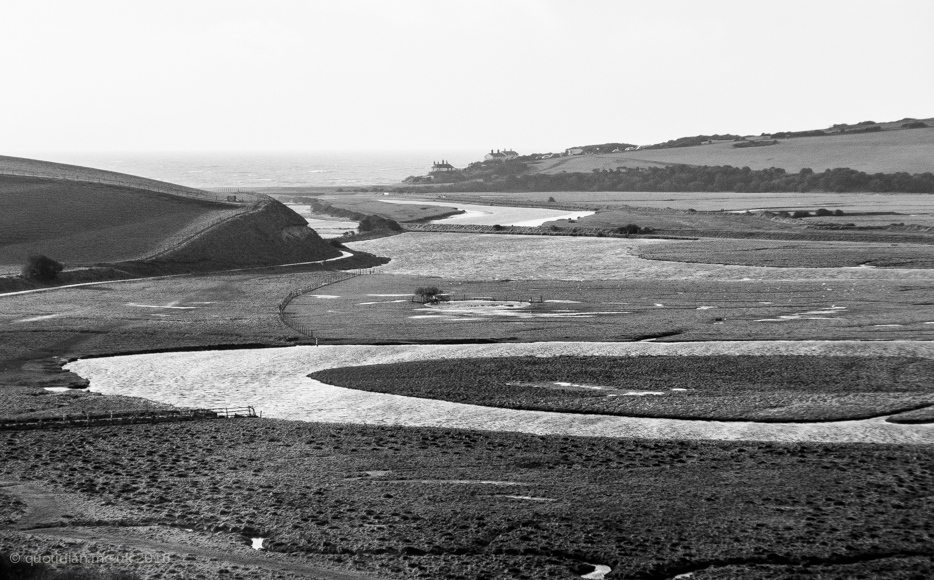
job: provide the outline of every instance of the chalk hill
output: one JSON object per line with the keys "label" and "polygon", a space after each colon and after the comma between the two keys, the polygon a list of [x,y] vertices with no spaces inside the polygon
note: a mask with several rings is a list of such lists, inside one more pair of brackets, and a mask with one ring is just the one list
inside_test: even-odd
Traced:
{"label": "chalk hill", "polygon": [[[216,202],[216,194],[157,181],[87,168],[0,157],[0,274],[15,273],[29,254],[43,253],[71,267],[132,262],[160,265],[164,270],[197,269],[268,265],[325,259],[339,256],[340,252],[321,239],[300,216],[275,200],[260,195],[248,203],[232,204]],[[12,175],[18,171],[22,173],[44,174],[61,171],[59,178]]]}

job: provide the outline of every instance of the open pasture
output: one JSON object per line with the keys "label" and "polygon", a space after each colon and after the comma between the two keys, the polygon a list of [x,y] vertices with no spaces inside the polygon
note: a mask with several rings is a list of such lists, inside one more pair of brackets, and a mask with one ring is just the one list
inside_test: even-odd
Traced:
{"label": "open pasture", "polygon": [[212,224],[240,214],[248,209],[116,186],[0,175],[0,269],[8,271],[22,265],[27,255],[43,253],[70,266],[137,259],[169,246],[176,240],[182,240]]}
{"label": "open pasture", "polygon": [[[848,339],[861,340],[934,339],[934,288],[932,284],[858,280],[836,283],[803,280],[665,281],[646,279],[567,281],[545,280],[503,280],[471,281],[462,279],[393,275],[374,275],[354,278],[296,298],[287,308],[291,317],[312,329],[323,343],[359,344],[482,341],[532,342],[541,341],[624,341],[645,340],[674,341]],[[415,287],[436,286],[456,300],[429,306],[411,300]],[[464,302],[462,298],[487,298]]]}
{"label": "open pasture", "polygon": [[637,254],[660,244],[672,245],[680,242],[651,239],[580,238],[502,235],[433,233],[408,233],[384,239],[350,243],[351,248],[391,256],[393,260],[379,270],[386,273],[474,280],[516,279],[521,280],[620,280],[652,279],[656,280],[779,281],[814,280],[828,282],[843,282],[863,280],[890,280],[934,282],[934,272],[917,269],[896,270],[843,268],[775,268],[744,266],[670,263],[639,258]]}
{"label": "open pasture", "polygon": [[318,196],[319,199],[337,208],[343,209],[366,215],[377,215],[400,222],[417,221],[426,221],[443,218],[457,211],[452,208],[428,204],[389,204],[384,201],[395,198],[378,193],[332,193]]}
{"label": "open pasture", "polygon": [[934,269],[934,246],[925,244],[843,242],[780,241],[719,238],[677,242],[640,247],[636,252],[639,257],[647,259],[680,262],[795,268],[861,267],[927,269]]}
{"label": "open pasture", "polygon": [[490,203],[508,205],[512,203],[530,203],[547,207],[549,198],[554,198],[556,204],[578,204],[584,207],[612,209],[622,206],[712,212],[727,211],[732,212],[766,210],[774,211],[815,210],[822,208],[833,210],[839,209],[848,214],[855,214],[847,222],[881,212],[891,215],[881,217],[891,222],[917,223],[923,225],[934,225],[934,208],[931,194],[889,193],[841,193],[823,192],[801,193],[770,193],[766,196],[760,193],[709,192],[603,192],[570,191],[566,192],[546,192],[445,194],[444,201],[461,200],[472,203]]}
{"label": "open pasture", "polygon": [[735,149],[732,142],[662,149],[649,149],[625,152],[556,158],[535,162],[533,171],[544,173],[555,173],[563,171],[588,173],[596,169],[612,169],[642,165],[675,164],[747,167],[754,169],[783,168],[790,172],[796,172],[808,167],[816,172],[843,167],[871,173],[893,173],[897,172],[922,173],[934,171],[934,127],[917,129],[885,131],[872,133],[779,139],[776,145]]}

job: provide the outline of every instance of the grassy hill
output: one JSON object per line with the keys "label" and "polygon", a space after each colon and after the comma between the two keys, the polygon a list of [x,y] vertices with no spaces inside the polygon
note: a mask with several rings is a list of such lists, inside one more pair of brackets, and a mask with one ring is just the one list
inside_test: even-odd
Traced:
{"label": "grassy hill", "polygon": [[[267,265],[324,259],[340,256],[340,252],[318,236],[299,215],[272,199],[260,197],[250,203],[232,204],[213,201],[214,194],[131,176],[120,177],[126,182],[140,187],[95,182],[96,175],[105,181],[114,175],[89,168],[76,168],[80,180],[3,174],[15,166],[36,172],[54,170],[73,171],[73,166],[51,167],[55,164],[0,158],[0,275],[17,273],[28,255],[44,254],[72,268],[133,262],[137,272],[153,265],[163,271]],[[157,187],[169,192],[178,187],[180,195],[152,191]]]}
{"label": "grassy hill", "polygon": [[934,172],[934,121],[926,120],[930,128],[904,129],[892,127],[890,123],[880,124],[883,130],[867,133],[839,134],[815,137],[780,138],[775,145],[743,148],[736,148],[732,142],[662,149],[645,149],[627,152],[554,158],[531,163],[531,171],[537,173],[581,172],[588,173],[596,169],[641,166],[646,167],[670,164],[747,166],[753,169],[779,167],[795,173],[803,168],[810,168],[817,172],[838,167],[846,167],[870,173],[887,173],[902,172],[915,173]]}

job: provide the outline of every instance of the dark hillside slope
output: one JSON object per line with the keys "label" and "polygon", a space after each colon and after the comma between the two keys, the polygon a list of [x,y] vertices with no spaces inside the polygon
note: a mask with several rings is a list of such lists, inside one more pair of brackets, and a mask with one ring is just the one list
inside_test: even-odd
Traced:
{"label": "dark hillside slope", "polygon": [[269,199],[258,203],[249,210],[214,225],[171,248],[149,257],[146,262],[195,269],[212,269],[271,265],[322,260],[339,257],[342,252],[325,241],[313,230],[309,228],[305,219],[278,201]]}
{"label": "dark hillside slope", "polygon": [[15,270],[29,254],[43,253],[71,266],[139,259],[172,243],[173,238],[185,238],[215,222],[243,213],[249,208],[219,204],[118,186],[40,178],[0,175],[0,271]]}
{"label": "dark hillside slope", "polygon": [[149,266],[157,266],[156,271],[164,272],[258,266],[321,260],[340,256],[340,252],[311,230],[303,218],[279,202],[266,198],[249,205],[228,205],[121,186],[43,178],[0,175],[0,275],[16,274],[29,254],[45,254],[71,268],[103,264],[124,264],[136,273],[146,273]]}

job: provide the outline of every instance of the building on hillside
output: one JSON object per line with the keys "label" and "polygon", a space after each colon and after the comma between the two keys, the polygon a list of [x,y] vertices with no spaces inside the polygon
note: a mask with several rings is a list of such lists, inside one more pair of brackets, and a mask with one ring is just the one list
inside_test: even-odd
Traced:
{"label": "building on hillside", "polygon": [[502,150],[504,151],[496,150],[495,152],[491,149],[490,153],[486,154],[484,157],[484,161],[507,161],[515,159],[520,155],[518,153],[512,150]]}
{"label": "building on hillside", "polygon": [[445,160],[440,161],[442,162],[433,161],[433,166],[430,171],[430,173],[449,172],[458,170],[455,167]]}
{"label": "building on hillside", "polygon": [[566,150],[566,154],[569,155],[580,155],[584,152],[583,148],[577,147],[573,148],[570,148]]}

